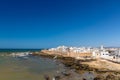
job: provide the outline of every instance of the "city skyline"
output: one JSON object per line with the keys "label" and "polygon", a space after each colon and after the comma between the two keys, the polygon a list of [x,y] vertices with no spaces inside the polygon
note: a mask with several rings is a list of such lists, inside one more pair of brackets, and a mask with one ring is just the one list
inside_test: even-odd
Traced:
{"label": "city skyline", "polygon": [[73,46],[90,46],[97,47],[101,45],[108,46],[120,47],[120,36],[119,38],[120,30],[120,9],[120,1],[116,0],[102,0],[98,1],[94,0],[46,0],[17,0],[3,0],[5,1],[0,1],[0,48],[45,48],[56,47],[60,45]]}

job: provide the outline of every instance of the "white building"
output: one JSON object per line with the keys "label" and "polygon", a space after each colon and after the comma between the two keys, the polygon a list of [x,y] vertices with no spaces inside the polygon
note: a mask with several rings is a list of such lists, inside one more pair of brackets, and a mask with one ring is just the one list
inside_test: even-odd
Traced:
{"label": "white building", "polygon": [[93,49],[92,52],[92,56],[95,58],[99,58],[100,57],[100,53],[99,49]]}
{"label": "white building", "polygon": [[107,51],[101,51],[100,54],[101,59],[102,58],[106,58],[106,59],[110,57],[109,54],[109,52]]}

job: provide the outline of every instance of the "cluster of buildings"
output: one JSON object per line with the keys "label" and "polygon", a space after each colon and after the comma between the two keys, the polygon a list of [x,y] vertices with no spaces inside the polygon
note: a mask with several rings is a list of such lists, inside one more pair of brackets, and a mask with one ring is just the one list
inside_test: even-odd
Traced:
{"label": "cluster of buildings", "polygon": [[102,46],[98,48],[86,47],[70,47],[64,46],[60,46],[56,48],[52,48],[47,51],[53,52],[57,54],[65,55],[70,57],[81,58],[101,58],[113,61],[118,62],[120,62],[120,48],[105,48]]}

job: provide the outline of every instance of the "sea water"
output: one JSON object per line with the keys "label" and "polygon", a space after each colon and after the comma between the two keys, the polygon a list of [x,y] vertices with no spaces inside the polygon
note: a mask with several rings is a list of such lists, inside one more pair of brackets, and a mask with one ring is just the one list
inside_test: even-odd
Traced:
{"label": "sea water", "polygon": [[0,50],[0,80],[45,80],[44,77],[44,75],[47,75],[51,77],[55,74],[59,67],[56,64],[53,60],[40,57],[36,56],[32,56],[30,55],[23,57],[16,57],[10,56],[13,52],[17,54],[18,52],[21,53],[27,52],[40,51],[38,50],[20,50],[14,49],[16,50],[11,49],[7,50],[9,49],[5,50],[4,48],[4,50]]}

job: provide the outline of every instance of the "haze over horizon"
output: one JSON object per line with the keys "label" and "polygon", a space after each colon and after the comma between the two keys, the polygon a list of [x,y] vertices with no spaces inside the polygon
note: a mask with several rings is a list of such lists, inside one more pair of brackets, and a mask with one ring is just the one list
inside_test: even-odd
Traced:
{"label": "haze over horizon", "polygon": [[120,36],[119,38],[120,30],[120,1],[118,0],[38,0],[1,0],[0,3],[0,48],[46,48],[55,47],[60,45],[73,46],[91,46],[93,47],[102,45],[109,46],[113,46],[120,47]]}

